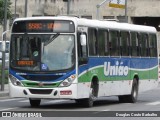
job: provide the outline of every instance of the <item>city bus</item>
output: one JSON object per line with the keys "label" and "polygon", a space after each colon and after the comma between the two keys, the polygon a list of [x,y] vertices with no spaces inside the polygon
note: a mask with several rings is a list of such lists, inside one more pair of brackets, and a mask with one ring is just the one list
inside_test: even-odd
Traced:
{"label": "city bus", "polygon": [[120,23],[115,21],[99,20],[91,20],[83,18],[67,16],[57,16],[53,17],[37,17],[19,18],[14,21],[11,29],[9,73],[9,79],[10,97],[19,97],[28,98],[31,107],[39,107],[42,99],[62,99],[75,100],[76,104],[81,104],[87,107],[92,107],[96,99],[100,97],[117,96],[120,102],[135,103],[139,93],[145,91],[153,89],[158,86],[158,59],[157,40],[156,29],[152,27],[140,25],[135,25],[127,23]]}

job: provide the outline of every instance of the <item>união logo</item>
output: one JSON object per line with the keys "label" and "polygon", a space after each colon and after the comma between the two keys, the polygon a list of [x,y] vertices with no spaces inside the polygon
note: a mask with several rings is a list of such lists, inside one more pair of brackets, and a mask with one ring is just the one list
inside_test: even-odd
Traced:
{"label": "uni\u00e3o logo", "polygon": [[116,61],[114,65],[111,65],[111,62],[104,62],[104,75],[107,76],[127,76],[129,71],[129,70],[128,66],[125,66],[123,62]]}

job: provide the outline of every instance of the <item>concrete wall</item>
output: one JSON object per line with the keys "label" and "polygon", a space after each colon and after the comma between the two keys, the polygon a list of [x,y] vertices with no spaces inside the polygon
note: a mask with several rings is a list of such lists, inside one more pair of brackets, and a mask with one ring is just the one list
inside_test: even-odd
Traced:
{"label": "concrete wall", "polygon": [[[51,15],[66,14],[66,11],[67,3],[63,2],[63,0],[28,0],[28,12],[27,16],[38,15]],[[128,12],[128,16],[160,16],[160,10],[159,8],[160,4],[160,0],[127,0],[128,2],[128,6],[127,8]],[[96,18],[96,5],[102,2],[104,0],[71,0],[70,9],[70,13],[73,14],[81,16],[85,15],[90,16],[91,16],[94,18]],[[105,4],[101,6],[100,11],[100,18],[102,18],[104,16],[124,16],[125,12],[124,13],[124,9],[112,8],[108,6],[108,2],[105,3]],[[24,0],[17,0],[17,12],[22,18],[24,15]],[[14,10],[15,0],[10,0],[13,2],[12,7],[13,14],[14,14]]]}
{"label": "concrete wall", "polygon": [[[45,15],[49,15],[53,16],[54,15],[67,14],[67,3],[62,0],[28,0],[28,9],[27,14],[28,18],[30,16],[41,15],[41,16]],[[140,16],[159,17],[160,17],[160,10],[159,8],[160,4],[160,0],[127,0],[127,15],[129,19],[129,23],[132,23],[131,18],[132,17],[136,16],[136,17]],[[96,19],[96,12],[97,10],[96,5],[100,3],[105,0],[71,0],[70,9],[70,14],[76,15],[79,16],[90,16],[94,19]],[[116,16],[123,16],[125,15],[125,11],[124,9],[112,8],[107,5],[109,5],[107,1],[105,4],[100,7],[99,12],[100,19],[102,19],[104,15],[105,16]],[[25,0],[17,0],[16,5],[16,14],[19,14],[19,17],[24,17],[25,11]],[[12,3],[11,10],[14,15],[15,12],[15,0],[11,0]],[[2,32],[2,28],[0,25],[0,33],[3,33]],[[1,34],[0,35],[1,38]]]}

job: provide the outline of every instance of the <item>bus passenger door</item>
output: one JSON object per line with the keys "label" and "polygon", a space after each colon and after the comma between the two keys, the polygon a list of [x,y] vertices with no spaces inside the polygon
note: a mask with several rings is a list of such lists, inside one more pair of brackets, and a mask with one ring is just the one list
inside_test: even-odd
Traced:
{"label": "bus passenger door", "polygon": [[90,90],[88,82],[88,60],[87,45],[87,37],[86,32],[78,32],[77,36],[78,52],[78,85],[77,92],[78,90],[77,94],[78,98],[87,98],[89,95],[89,90]]}

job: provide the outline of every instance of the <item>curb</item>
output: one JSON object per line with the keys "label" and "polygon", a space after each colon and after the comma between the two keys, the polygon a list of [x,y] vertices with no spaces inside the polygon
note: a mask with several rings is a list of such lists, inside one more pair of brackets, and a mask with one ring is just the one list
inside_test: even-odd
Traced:
{"label": "curb", "polygon": [[5,97],[9,96],[9,86],[10,85],[6,84],[4,86],[4,91],[1,91],[0,89],[0,97]]}
{"label": "curb", "polygon": [[9,92],[8,91],[2,92],[4,91],[0,92],[0,97],[4,97],[9,96]]}

